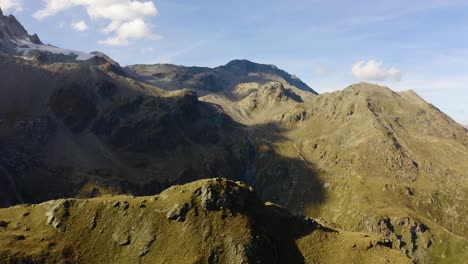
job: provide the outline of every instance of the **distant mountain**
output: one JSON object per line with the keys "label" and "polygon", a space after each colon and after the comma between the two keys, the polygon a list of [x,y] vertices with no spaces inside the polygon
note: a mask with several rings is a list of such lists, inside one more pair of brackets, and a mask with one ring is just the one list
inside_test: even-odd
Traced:
{"label": "distant mountain", "polygon": [[0,42],[5,46],[11,45],[12,47],[18,44],[13,42],[16,41],[23,40],[33,44],[40,45],[44,45],[36,34],[32,35],[29,35],[22,25],[21,25],[13,15],[4,16],[0,7]]}
{"label": "distant mountain", "polygon": [[201,93],[212,92],[218,92],[223,90],[230,89],[241,83],[257,83],[264,84],[271,81],[279,82],[283,84],[293,86],[301,90],[317,94],[319,94],[295,76],[290,74],[283,70],[279,69],[275,66],[256,63],[246,60],[233,60],[225,65],[214,68],[200,67],[189,67],[167,64],[143,65],[134,65],[126,67],[127,72],[134,78],[167,90],[172,90],[184,88],[188,88],[193,89]]}
{"label": "distant mountain", "polygon": [[37,34],[29,35],[22,25],[17,20],[13,15],[5,16],[0,8],[0,53],[21,57],[27,59],[31,59],[44,62],[73,62],[77,61],[82,62],[94,63],[109,59],[105,54],[97,52],[89,53],[65,49],[46,44],[42,42]]}

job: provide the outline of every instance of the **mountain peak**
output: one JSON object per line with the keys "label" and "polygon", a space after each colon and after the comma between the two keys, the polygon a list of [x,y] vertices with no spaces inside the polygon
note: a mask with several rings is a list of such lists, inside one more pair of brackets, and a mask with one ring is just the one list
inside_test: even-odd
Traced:
{"label": "mountain peak", "polygon": [[253,69],[261,67],[269,68],[273,70],[278,70],[280,69],[276,66],[271,64],[264,64],[253,62],[249,60],[245,59],[234,59],[226,64],[224,67],[233,68],[238,67],[236,68]]}
{"label": "mountain peak", "polygon": [[264,64],[253,62],[249,60],[245,59],[235,59],[233,60],[232,60],[225,65],[225,67],[240,66],[246,66],[261,65],[269,67],[276,69],[278,69],[278,67],[274,65],[270,64]]}
{"label": "mountain peak", "polygon": [[257,63],[244,59],[237,59],[231,61],[224,66],[218,68],[226,68],[233,72],[234,74],[248,76],[252,73],[261,74],[270,74],[278,76],[288,83],[298,88],[298,89],[311,92],[315,94],[319,94],[296,76],[292,75],[285,71],[280,69],[276,66],[271,64],[265,64]]}
{"label": "mountain peak", "polygon": [[21,24],[16,18],[16,17],[12,15],[6,16],[1,12],[0,15],[0,41],[2,41],[18,39],[30,38],[30,37],[25,29]]}
{"label": "mountain peak", "polygon": [[37,44],[43,44],[39,37],[35,32],[30,38],[32,42],[32,43]]}
{"label": "mountain peak", "polygon": [[236,64],[248,63],[253,64],[253,62],[246,59],[234,59],[230,61],[224,66],[226,66]]}
{"label": "mountain peak", "polygon": [[390,88],[376,84],[364,82],[360,82],[351,85],[344,89],[344,91],[355,91],[357,95],[358,94],[363,94],[371,96],[391,96],[396,93],[394,92],[390,89]]}

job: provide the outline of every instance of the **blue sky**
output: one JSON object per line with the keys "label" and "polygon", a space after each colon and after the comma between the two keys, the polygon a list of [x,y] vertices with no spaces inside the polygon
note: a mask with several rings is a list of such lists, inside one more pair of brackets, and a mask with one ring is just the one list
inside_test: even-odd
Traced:
{"label": "blue sky", "polygon": [[184,65],[215,66],[222,65],[233,59],[247,59],[258,62],[272,64],[298,76],[316,90],[322,92],[337,90],[359,81],[368,81],[388,86],[396,91],[412,89],[458,121],[468,124],[468,1],[446,0],[404,1],[400,0],[386,1],[319,1],[239,0],[235,1],[141,0],[0,0],[0,5],[6,13],[14,13],[30,33],[38,33],[43,41],[61,47],[86,51],[98,50],[105,52],[123,65],[142,63],[148,64],[166,62]]}

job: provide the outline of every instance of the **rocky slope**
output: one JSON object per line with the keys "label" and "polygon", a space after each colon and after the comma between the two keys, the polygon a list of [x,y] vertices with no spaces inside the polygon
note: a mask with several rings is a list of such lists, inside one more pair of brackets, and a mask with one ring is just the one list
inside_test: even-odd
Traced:
{"label": "rocky slope", "polygon": [[216,106],[199,101],[194,92],[183,90],[168,92],[133,80],[119,74],[113,65],[106,63],[95,65],[84,63],[41,63],[3,56],[0,61],[0,75],[2,82],[0,92],[0,184],[3,191],[0,203],[5,206],[22,202],[38,202],[61,197],[85,197],[113,193],[155,194],[175,183],[182,183],[205,177],[223,177],[241,180],[246,161],[242,154],[245,148],[243,126],[234,122]]}
{"label": "rocky slope", "polygon": [[244,84],[238,86],[231,92],[221,92],[204,96],[201,100],[221,105],[233,119],[249,127],[249,139],[252,145],[254,175],[248,183],[257,187],[262,198],[285,206],[293,211],[316,217],[321,217],[334,222],[346,229],[372,232],[386,235],[393,247],[403,250],[417,262],[453,262],[452,256],[466,256],[468,232],[466,226],[468,211],[468,184],[468,131],[411,91],[396,93],[387,88],[365,83],[355,84],[341,91],[314,96],[300,96],[298,90],[273,83],[264,85]]}
{"label": "rocky slope", "polygon": [[43,45],[37,34],[29,35],[24,27],[17,20],[13,15],[5,16],[0,7],[0,43],[6,46],[13,45],[13,40],[26,40],[34,44]]}
{"label": "rocky slope", "polygon": [[158,195],[138,198],[123,196],[84,200],[78,199],[56,200],[37,205],[24,205],[0,210],[0,263],[191,263],[328,263],[332,262],[381,263],[412,263],[403,253],[388,247],[388,242],[379,235],[369,235],[362,233],[353,233],[324,226],[313,219],[293,215],[277,205],[261,202],[250,187],[240,183],[218,179],[197,181],[183,186],[174,186]]}

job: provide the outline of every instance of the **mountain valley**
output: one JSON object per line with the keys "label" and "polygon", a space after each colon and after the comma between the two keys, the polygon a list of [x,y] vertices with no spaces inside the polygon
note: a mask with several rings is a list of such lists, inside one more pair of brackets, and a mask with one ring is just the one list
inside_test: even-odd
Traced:
{"label": "mountain valley", "polygon": [[387,87],[361,82],[331,93],[319,94],[300,79],[273,65],[260,64],[245,60],[234,60],[216,68],[182,66],[167,64],[121,66],[103,53],[71,51],[44,44],[37,35],[29,35],[14,16],[5,16],[0,10],[0,208],[0,263],[189,263],[328,263],[332,262],[375,263],[466,263],[468,252],[468,130],[412,91],[396,92]]}

